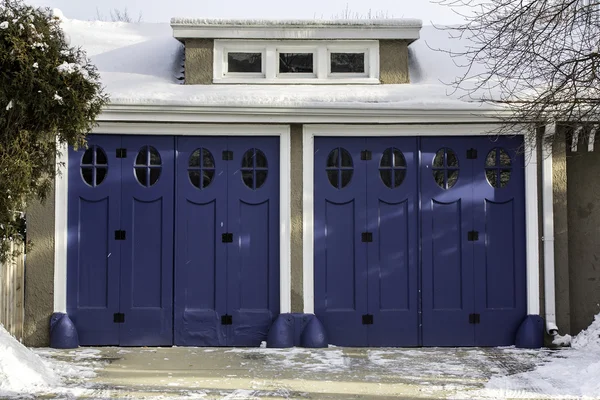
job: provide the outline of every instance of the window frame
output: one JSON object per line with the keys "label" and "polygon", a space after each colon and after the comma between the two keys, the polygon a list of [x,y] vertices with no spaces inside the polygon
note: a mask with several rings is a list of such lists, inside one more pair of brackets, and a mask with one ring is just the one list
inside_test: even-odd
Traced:
{"label": "window frame", "polygon": [[[228,84],[380,84],[379,77],[379,40],[248,40],[214,39],[213,72],[213,83]],[[228,73],[228,56],[230,52],[244,52],[261,53],[262,61],[262,73]],[[331,73],[331,53],[345,53],[365,53],[365,73]],[[279,57],[279,53],[313,53],[313,73],[279,73]]]}

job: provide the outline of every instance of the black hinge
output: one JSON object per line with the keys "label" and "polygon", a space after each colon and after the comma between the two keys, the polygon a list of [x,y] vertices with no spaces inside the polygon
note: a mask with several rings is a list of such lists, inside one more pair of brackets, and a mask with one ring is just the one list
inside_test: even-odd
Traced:
{"label": "black hinge", "polygon": [[115,323],[123,323],[125,322],[125,318],[123,313],[115,313],[113,317],[114,324]]}
{"label": "black hinge", "polygon": [[373,234],[370,232],[363,232],[361,236],[362,238],[362,242],[373,242]]}
{"label": "black hinge", "polygon": [[222,315],[221,320],[221,324],[224,325],[232,325],[232,317],[233,316],[225,314],[227,315]]}
{"label": "black hinge", "polygon": [[222,159],[226,161],[229,161],[233,160],[233,151],[223,151],[222,154]]}
{"label": "black hinge", "polygon": [[127,156],[127,150],[124,148],[120,148],[116,149],[116,157],[119,158],[126,158]]}
{"label": "black hinge", "polygon": [[233,241],[233,234],[231,233],[223,233],[222,236],[222,242],[225,243],[232,243]]}
{"label": "black hinge", "polygon": [[472,324],[479,324],[480,322],[480,314],[469,314],[469,323]]}
{"label": "black hinge", "polygon": [[477,241],[479,240],[479,236],[478,231],[471,231],[469,232],[468,233],[468,241]]}
{"label": "black hinge", "polygon": [[477,150],[473,148],[467,150],[467,159],[477,159]]}
{"label": "black hinge", "polygon": [[123,230],[118,230],[116,231],[115,232],[115,240],[125,240],[126,238],[126,232]]}
{"label": "black hinge", "polygon": [[362,316],[362,324],[365,325],[372,325],[373,323],[373,315],[370,314],[366,314]]}
{"label": "black hinge", "polygon": [[368,150],[364,150],[362,151],[361,152],[361,160],[371,160],[372,158],[372,152]]}

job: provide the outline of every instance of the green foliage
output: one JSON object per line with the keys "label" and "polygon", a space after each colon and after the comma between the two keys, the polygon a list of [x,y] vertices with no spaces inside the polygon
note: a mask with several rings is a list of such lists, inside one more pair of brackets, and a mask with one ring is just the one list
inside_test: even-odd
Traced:
{"label": "green foliage", "polygon": [[85,138],[95,124],[95,119],[108,99],[102,90],[97,71],[80,48],[71,48],[60,26],[60,19],[53,16],[49,9],[39,9],[26,5],[20,0],[0,0],[0,260],[7,259],[8,239],[23,239],[23,227],[20,218],[26,202],[37,198],[42,200],[47,196],[56,173],[55,161],[58,154],[58,145],[66,143],[76,147],[85,145]]}

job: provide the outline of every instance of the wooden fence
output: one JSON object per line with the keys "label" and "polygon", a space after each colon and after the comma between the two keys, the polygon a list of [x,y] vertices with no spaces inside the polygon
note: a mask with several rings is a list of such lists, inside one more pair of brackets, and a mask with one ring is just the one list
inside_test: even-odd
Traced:
{"label": "wooden fence", "polygon": [[4,263],[0,263],[0,322],[8,332],[14,336],[19,340],[22,340],[23,334],[24,306],[24,277],[25,257],[23,244],[15,244],[14,241],[11,245],[11,252],[17,250],[20,255]]}

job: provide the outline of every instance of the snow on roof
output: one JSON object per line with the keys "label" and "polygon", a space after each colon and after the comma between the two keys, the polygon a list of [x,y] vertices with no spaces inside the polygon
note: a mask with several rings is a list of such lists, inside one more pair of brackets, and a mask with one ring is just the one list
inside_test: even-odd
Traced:
{"label": "snow on roof", "polygon": [[288,19],[205,19],[182,18],[171,18],[171,25],[181,25],[218,26],[226,25],[227,26],[254,26],[258,27],[265,26],[354,26],[395,27],[421,27],[423,22],[419,19],[405,18],[373,19]]}
{"label": "snow on roof", "polygon": [[400,85],[295,85],[292,91],[287,85],[182,85],[180,79],[183,56],[183,45],[173,37],[173,33],[169,24],[131,23],[66,20],[62,24],[73,46],[82,46],[99,70],[103,84],[113,104],[147,105],[196,106],[344,108],[356,107],[378,109],[480,109],[478,104],[461,100],[456,94],[448,96],[452,89],[439,81],[451,82],[459,72],[448,55],[433,51],[429,47],[448,46],[448,34],[433,27],[423,27],[422,38],[410,46],[410,69],[411,83]]}

